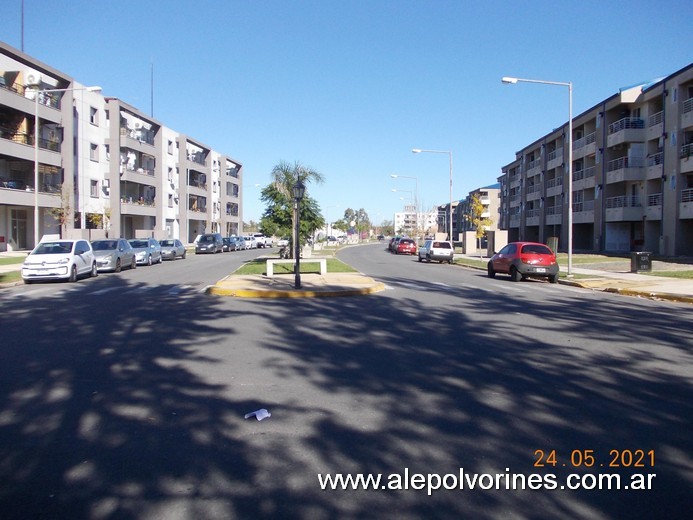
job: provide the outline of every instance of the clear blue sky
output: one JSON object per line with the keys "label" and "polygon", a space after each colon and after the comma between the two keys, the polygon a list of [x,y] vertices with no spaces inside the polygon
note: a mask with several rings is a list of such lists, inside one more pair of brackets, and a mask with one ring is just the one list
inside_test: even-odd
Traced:
{"label": "clear blue sky", "polygon": [[[567,88],[525,84],[501,85],[502,75],[574,83],[574,114],[579,114],[624,87],[671,74],[691,63],[693,4],[690,0],[573,1],[419,0],[244,0],[119,0],[114,2],[81,0],[50,4],[42,0],[24,0],[24,52],[88,85],[101,85],[105,96],[114,96],[150,114],[150,70],[154,66],[154,118],[244,163],[244,221],[258,220],[264,209],[259,199],[260,187],[269,183],[271,170],[279,161],[298,161],[323,173],[326,183],[308,189],[332,221],[348,207],[366,209],[375,223],[391,218],[415,189],[414,180],[389,178],[393,174],[418,177],[419,199],[427,207],[449,201],[449,171],[447,154],[411,154],[412,147],[453,151],[453,199],[463,198],[473,189],[495,183],[502,166],[512,161],[517,150],[567,121]],[[3,0],[0,40],[21,49],[21,0]]]}

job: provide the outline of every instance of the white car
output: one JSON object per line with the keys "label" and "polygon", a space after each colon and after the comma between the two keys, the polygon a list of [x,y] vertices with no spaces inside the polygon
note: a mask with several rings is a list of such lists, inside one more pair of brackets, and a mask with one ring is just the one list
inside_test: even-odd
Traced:
{"label": "white car", "polygon": [[289,243],[289,241],[288,237],[283,237],[277,241],[277,247],[282,248],[288,247]]}
{"label": "white car", "polygon": [[97,276],[98,272],[97,264],[91,244],[87,240],[79,239],[75,240],[45,237],[27,257],[22,266],[21,273],[24,283],[30,284],[34,281],[47,280],[67,280],[74,283],[80,276],[87,275],[93,277]]}
{"label": "white car", "polygon": [[254,249],[258,248],[258,243],[254,236],[252,235],[247,235],[243,237],[245,240],[246,249]]}
{"label": "white car", "polygon": [[423,246],[418,249],[418,257],[419,263],[426,259],[429,263],[433,260],[439,261],[440,263],[447,262],[451,264],[454,258],[454,248],[451,242],[447,241],[430,240],[426,240]]}

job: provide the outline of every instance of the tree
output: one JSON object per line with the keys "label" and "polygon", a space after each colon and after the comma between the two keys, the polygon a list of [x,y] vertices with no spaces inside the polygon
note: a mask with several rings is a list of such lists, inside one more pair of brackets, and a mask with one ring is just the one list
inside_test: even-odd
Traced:
{"label": "tree", "polygon": [[[344,215],[342,219],[334,223],[334,227],[341,229],[349,230],[355,233],[360,237],[363,231],[370,229],[371,225],[369,217],[366,211],[362,208],[357,211],[351,208],[347,208],[344,212]],[[351,222],[355,224],[352,226]]]}
{"label": "tree", "polygon": [[311,183],[321,183],[325,181],[322,174],[297,162],[292,165],[283,161],[274,167],[271,173],[272,183],[264,188],[261,193],[261,198],[267,205],[261,221],[262,230],[266,235],[291,236],[291,248],[292,255],[297,238],[294,235],[295,210],[292,188],[300,180],[306,187],[306,193],[300,204],[300,225],[298,242],[302,243],[312,237],[313,233],[325,224],[317,202],[309,196],[307,186]]}
{"label": "tree", "polygon": [[485,210],[485,208],[481,201],[479,194],[476,193],[472,195],[470,203],[470,217],[472,225],[476,231],[475,235],[477,240],[477,248],[481,257],[481,238],[486,234],[486,229],[492,225],[492,219],[482,216]]}

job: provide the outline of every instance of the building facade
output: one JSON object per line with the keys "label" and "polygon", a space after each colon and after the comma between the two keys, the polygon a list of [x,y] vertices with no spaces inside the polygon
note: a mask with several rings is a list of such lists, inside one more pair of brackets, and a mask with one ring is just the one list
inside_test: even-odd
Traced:
{"label": "building facade", "polygon": [[438,230],[437,215],[437,210],[433,210],[428,212],[417,212],[417,207],[413,204],[408,204],[403,207],[403,211],[394,214],[394,232],[398,235],[405,235],[414,237],[434,235]]}
{"label": "building facade", "polygon": [[166,127],[162,123],[114,97],[105,97],[99,92],[9,46],[0,42],[0,250],[31,250],[43,234],[61,234],[67,237],[99,238],[104,237],[133,237],[178,238],[189,244],[199,233],[218,232],[227,235],[242,233],[242,164],[195,139]]}
{"label": "building facade", "polygon": [[568,144],[572,145],[572,192],[573,250],[586,252],[619,253],[636,250],[652,251],[664,256],[693,256],[693,63],[663,79],[624,89],[574,118],[572,135],[568,137],[568,122],[517,152],[515,160],[503,167],[499,181],[501,188],[500,228],[508,231],[508,240],[528,240],[546,242],[549,237],[557,237],[559,250],[568,250]]}

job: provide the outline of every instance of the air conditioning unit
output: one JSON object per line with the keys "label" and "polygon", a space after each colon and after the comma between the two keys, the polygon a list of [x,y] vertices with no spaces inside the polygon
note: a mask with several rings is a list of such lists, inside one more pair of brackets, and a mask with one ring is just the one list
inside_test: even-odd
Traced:
{"label": "air conditioning unit", "polygon": [[143,126],[142,122],[138,121],[137,120],[134,124],[134,128],[139,130],[143,128]]}
{"label": "air conditioning unit", "polygon": [[29,73],[26,78],[26,85],[37,85],[41,82],[41,78],[40,74],[36,73]]}

